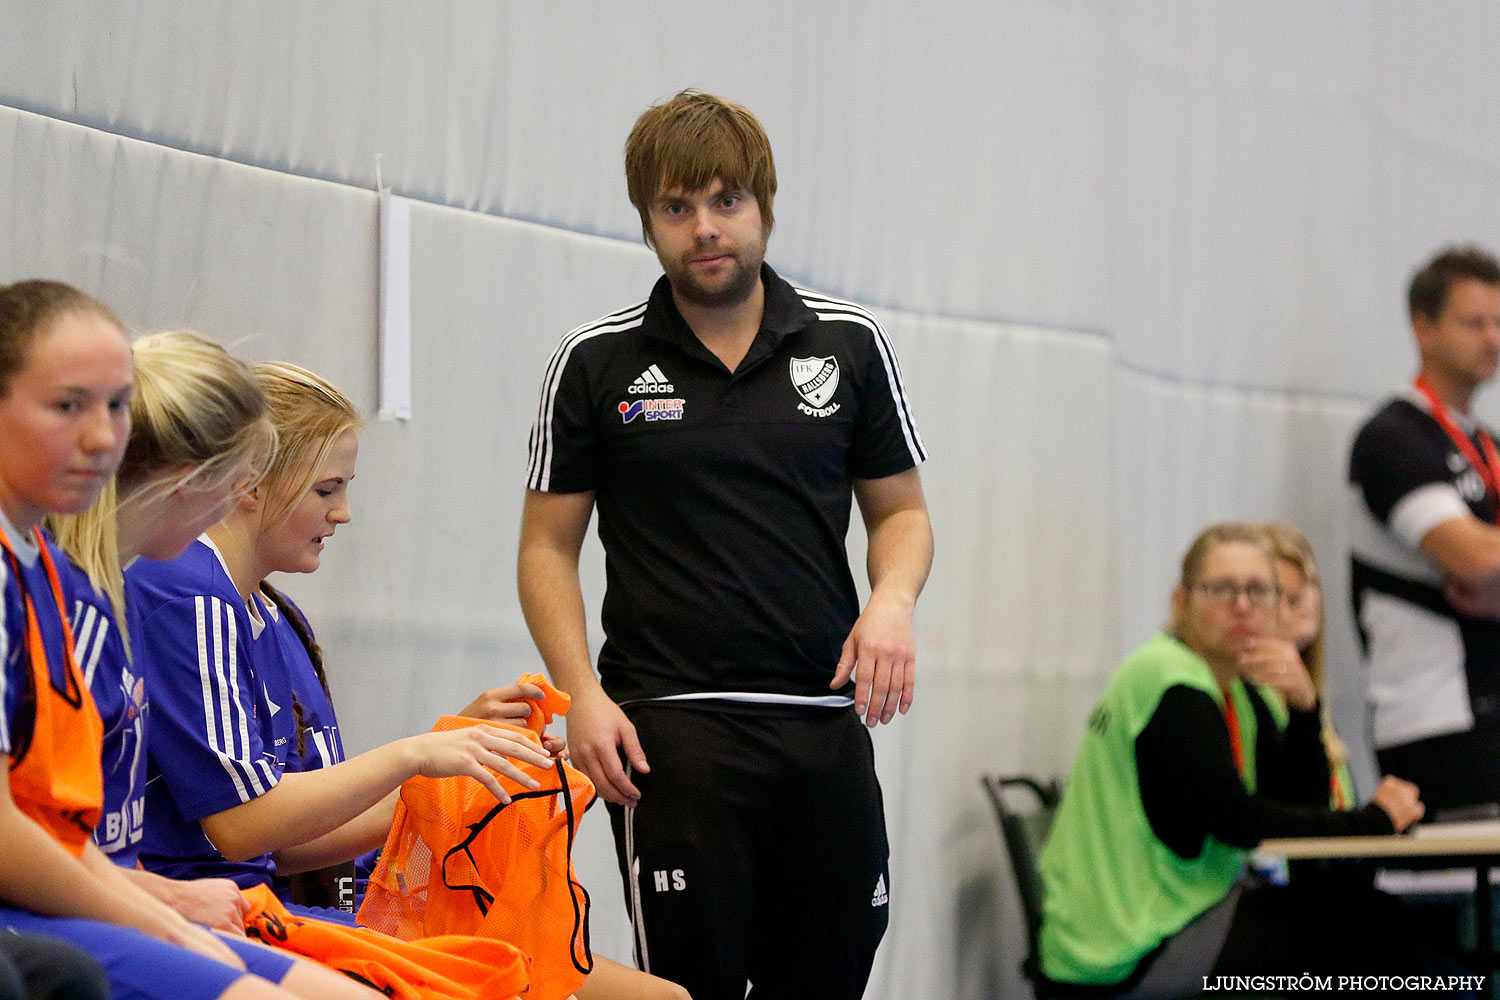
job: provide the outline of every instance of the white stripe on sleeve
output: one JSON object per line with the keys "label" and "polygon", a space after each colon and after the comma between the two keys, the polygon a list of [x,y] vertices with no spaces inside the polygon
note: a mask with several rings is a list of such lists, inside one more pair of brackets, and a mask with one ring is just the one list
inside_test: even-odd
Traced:
{"label": "white stripe on sleeve", "polygon": [[531,434],[527,481],[528,488],[545,491],[549,488],[553,451],[552,426],[556,397],[561,384],[562,376],[573,349],[578,343],[602,334],[615,333],[639,327],[648,303],[642,302],[577,328],[562,339],[549,362],[544,379],[536,424]]}
{"label": "white stripe on sleeve", "polygon": [[[238,665],[237,622],[230,608],[225,606],[223,612],[225,618],[228,674],[227,695],[230,708],[237,718],[240,755],[246,756],[250,753],[249,720],[236,694],[239,690]],[[263,785],[254,767],[249,768],[250,780],[257,796],[265,793],[270,784]],[[259,760],[262,770],[267,768],[266,761]]]}
{"label": "white stripe on sleeve", "polygon": [[332,766],[334,762],[329,747],[324,731],[320,729],[311,729],[310,731],[321,760],[324,767]]}
{"label": "white stripe on sleeve", "polygon": [[914,463],[919,464],[927,459],[927,453],[911,414],[901,375],[899,362],[883,328],[872,314],[855,304],[821,296],[798,289],[806,304],[813,309],[820,320],[852,322],[865,327],[871,331],[876,348],[885,370],[894,405],[907,446]]}
{"label": "white stripe on sleeve", "polygon": [[94,607],[86,602],[79,600],[75,602],[75,612],[72,624],[75,635],[75,656],[83,672],[85,687],[91,687],[109,627],[109,620]]}
{"label": "white stripe on sleeve", "polygon": [[[263,790],[251,763],[240,760],[235,754],[233,717],[238,707],[238,701],[232,697],[224,670],[225,632],[229,633],[230,658],[234,656],[235,630],[233,614],[219,598],[199,596],[194,598],[196,615],[198,662],[205,719],[205,732],[208,746],[215,754],[232,781],[241,801],[249,801],[252,797],[246,786],[246,779],[261,794]],[[220,627],[221,615],[227,619],[225,628]]]}
{"label": "white stripe on sleeve", "polygon": [[1391,511],[1388,521],[1391,533],[1412,549],[1419,549],[1422,539],[1437,525],[1450,520],[1472,519],[1474,515],[1452,482],[1435,482],[1415,489],[1402,498]]}

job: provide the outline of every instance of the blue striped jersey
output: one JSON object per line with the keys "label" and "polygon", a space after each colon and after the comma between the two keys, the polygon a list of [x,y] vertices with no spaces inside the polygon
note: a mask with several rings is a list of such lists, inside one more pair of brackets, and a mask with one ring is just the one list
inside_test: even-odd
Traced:
{"label": "blue striped jersey", "polygon": [[[144,677],[132,662],[108,597],[95,591],[86,573],[71,563],[58,570],[70,576],[73,596],[70,616],[75,638],[75,654],[81,671],[99,710],[104,727],[102,760],[104,797],[103,811],[93,838],[102,851],[124,867],[135,867],[144,827],[146,771],[145,747],[148,706]],[[139,628],[132,628],[137,645]]]}
{"label": "blue striped jersey", "polygon": [[145,868],[173,878],[228,877],[245,887],[268,882],[276,869],[269,854],[239,862],[225,860],[204,834],[198,820],[264,795],[279,782],[296,742],[291,706],[271,696],[257,675],[252,648],[259,631],[220,556],[205,537],[193,543],[178,559],[162,562],[139,558],[126,570],[127,600],[138,612],[145,677],[152,701],[146,793],[146,826],[139,853]]}

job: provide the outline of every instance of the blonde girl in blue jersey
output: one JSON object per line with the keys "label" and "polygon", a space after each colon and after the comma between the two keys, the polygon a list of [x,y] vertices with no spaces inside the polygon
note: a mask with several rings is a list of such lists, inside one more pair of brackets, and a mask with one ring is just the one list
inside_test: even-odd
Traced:
{"label": "blonde girl in blue jersey", "polygon": [[38,529],[48,513],[80,513],[94,501],[123,457],[129,431],[133,362],[121,324],[105,306],[65,284],[27,280],[0,289],[0,573],[4,586],[0,655],[3,709],[0,713],[0,743],[10,760],[0,771],[0,929],[51,934],[81,946],[104,965],[113,997],[273,1000],[290,995],[243,970],[243,964],[220,939],[187,920],[129,880],[88,838],[103,797],[98,754],[102,725],[73,656],[65,590],[58,566],[65,558]]}
{"label": "blonde girl in blue jersey", "polygon": [[[285,646],[273,645],[289,613],[264,584],[270,572],[310,572],[317,568],[325,540],[348,518],[347,493],[357,455],[359,415],[345,395],[315,374],[291,365],[260,365],[255,370],[277,426],[280,447],[261,481],[233,504],[227,517],[173,562],[139,561],[126,573],[131,602],[140,601],[153,695],[151,767],[146,830],[141,859],[149,869],[176,877],[223,876],[243,887],[271,883],[274,876],[320,868],[355,857],[382,844],[394,813],[395,792],[407,777],[467,774],[508,800],[492,771],[505,773],[528,787],[537,787],[509,758],[550,768],[550,758],[519,736],[486,726],[445,733],[424,733],[312,770],[295,753],[306,719],[294,708],[323,694],[310,665],[284,659]],[[512,718],[530,711],[525,705],[509,704],[504,713]],[[500,691],[513,703],[520,693]]]}
{"label": "blonde girl in blue jersey", "polygon": [[149,739],[149,699],[141,627],[126,603],[121,566],[141,556],[159,560],[175,558],[207,528],[217,523],[273,455],[275,436],[262,394],[247,366],[216,344],[190,333],[170,332],[144,337],[133,345],[135,373],[129,442],[114,484],[83,514],[54,516],[50,521],[59,543],[72,559],[78,577],[73,617],[80,666],[104,718],[105,820],[96,826],[94,840],[131,881],[191,920],[237,935],[228,942],[250,971],[300,997],[356,1000],[370,995],[367,989],[328,969],[243,938],[242,920],[247,905],[236,884],[226,879],[172,880],[137,869],[137,849],[145,816],[145,747]]}
{"label": "blonde girl in blue jersey", "polygon": [[[280,731],[280,781],[268,792],[200,818],[201,833],[183,822],[174,830],[147,830],[147,864],[186,875],[220,872],[244,884],[268,880],[271,872],[297,872],[342,863],[383,843],[390,826],[403,770],[388,771],[383,785],[369,778],[374,758],[393,755],[400,746],[431,741],[439,734],[426,734],[380,748],[347,762],[319,760],[325,748],[337,745],[337,725],[322,672],[321,655],[309,626],[288,599],[265,583],[271,572],[308,573],[318,569],[325,540],[350,519],[349,486],[355,474],[360,424],[358,411],[341,391],[315,374],[290,363],[253,366],[281,444],[263,479],[175,565],[132,570],[131,590],[153,589],[159,598],[167,587],[195,571],[203,581],[222,568],[261,621],[260,636],[251,644],[254,678],[242,678],[239,690],[257,685],[273,694],[262,707],[285,725]],[[680,987],[599,958],[595,970],[578,993],[585,1000],[687,1000]],[[523,719],[530,707],[519,699],[542,696],[536,688],[511,685],[484,692],[458,714],[498,721]],[[304,797],[294,784],[332,777],[358,765],[368,782],[364,809],[356,812],[356,802]],[[164,787],[227,782],[218,761],[200,771],[165,775]],[[161,630],[149,640],[182,660],[197,662],[197,641],[185,643]],[[200,727],[183,723],[178,735],[197,744],[210,738]],[[196,670],[183,669],[176,676],[186,689],[201,688]],[[218,855],[199,852],[202,832]],[[250,790],[250,773],[241,772],[243,788]],[[165,851],[174,847],[185,856],[172,859]],[[561,741],[551,741],[548,749],[560,751]],[[188,759],[193,752],[189,747],[176,758]]]}

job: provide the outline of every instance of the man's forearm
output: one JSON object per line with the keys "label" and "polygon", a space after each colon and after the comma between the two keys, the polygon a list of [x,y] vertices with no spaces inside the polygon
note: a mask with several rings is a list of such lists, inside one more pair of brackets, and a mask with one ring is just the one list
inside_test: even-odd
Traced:
{"label": "man's forearm", "polygon": [[588,649],[585,611],[579,578],[577,557],[546,546],[523,546],[518,562],[518,587],[523,614],[538,651],[554,683],[565,692],[576,694],[598,684]]}
{"label": "man's forearm", "polygon": [[900,602],[912,610],[930,572],[933,555],[933,538],[930,520],[925,509],[909,509],[891,513],[871,529],[868,540],[867,569],[872,589],[872,601],[878,594],[882,599]]}

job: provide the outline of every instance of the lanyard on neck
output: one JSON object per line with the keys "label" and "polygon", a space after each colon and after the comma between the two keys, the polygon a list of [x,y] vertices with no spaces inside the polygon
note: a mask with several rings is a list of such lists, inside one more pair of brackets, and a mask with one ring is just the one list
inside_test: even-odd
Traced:
{"label": "lanyard on neck", "polygon": [[[10,565],[10,571],[15,575],[25,611],[26,619],[27,652],[33,663],[47,663],[48,658],[35,605],[24,578],[20,561],[4,528],[0,526],[0,544]],[[38,529],[32,528],[32,534],[58,611],[63,639],[65,657],[70,664],[75,658],[74,638],[57,568]],[[58,692],[75,708],[82,702],[82,695],[75,683],[73,671],[64,669],[66,689]]]}
{"label": "lanyard on neck", "polygon": [[1333,808],[1337,810],[1346,810],[1351,808],[1352,804],[1347,797],[1343,786],[1334,767],[1330,763],[1330,794]]}
{"label": "lanyard on neck", "polygon": [[[1413,384],[1429,403],[1431,414],[1484,484],[1487,492],[1500,500],[1500,456],[1489,433],[1481,425],[1476,432],[1480,449],[1475,448],[1474,442],[1461,429],[1425,375],[1418,375]],[[1497,510],[1497,522],[1500,522],[1500,510]]]}
{"label": "lanyard on neck", "polygon": [[1224,695],[1224,714],[1230,740],[1232,753],[1237,770],[1243,778],[1245,774],[1244,754],[1238,716],[1230,690],[1226,688],[1221,688]]}

